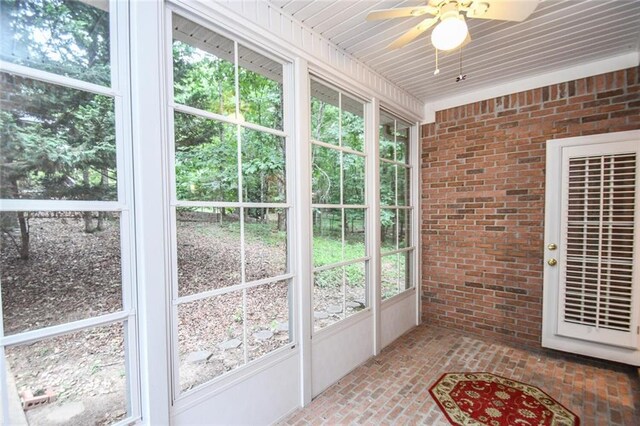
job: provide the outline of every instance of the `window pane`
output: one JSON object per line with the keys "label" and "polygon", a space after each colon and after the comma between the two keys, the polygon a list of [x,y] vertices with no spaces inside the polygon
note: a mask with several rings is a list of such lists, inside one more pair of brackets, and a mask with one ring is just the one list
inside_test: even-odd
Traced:
{"label": "window pane", "polygon": [[256,359],[291,342],[290,333],[289,306],[290,296],[289,282],[283,281],[250,288],[246,290],[247,294],[247,344],[249,361]]}
{"label": "window pane", "polygon": [[364,150],[364,105],[360,102],[343,95],[342,96],[342,146],[363,152]]}
{"label": "window pane", "polygon": [[383,300],[393,296],[399,293],[399,253],[386,256],[382,256],[381,271],[382,298]]}
{"label": "window pane", "polygon": [[365,162],[364,157],[352,154],[343,153],[343,171],[344,175],[343,179],[344,183],[344,204],[357,205],[361,205],[365,204]]}
{"label": "window pane", "polygon": [[225,201],[234,202],[238,201],[237,137],[236,126],[181,113],[175,112],[175,155],[176,195],[178,200],[203,201]]}
{"label": "window pane", "polygon": [[285,176],[285,138],[280,137],[246,128],[242,128],[242,158],[243,188],[245,202],[286,202],[285,187],[286,183]]}
{"label": "window pane", "polygon": [[311,137],[315,140],[335,145],[339,145],[340,131],[340,120],[339,97],[339,93],[311,79]]}
{"label": "window pane", "polygon": [[267,127],[277,129],[283,129],[283,104],[282,65],[255,52],[242,46],[238,46],[239,55],[238,62],[240,101],[240,111],[246,121]]}
{"label": "window pane", "polygon": [[394,139],[395,119],[389,115],[382,111],[380,113],[379,136],[379,154],[382,159],[395,160],[395,143]]}
{"label": "window pane", "polygon": [[246,282],[287,274],[287,210],[270,208],[246,208],[244,213],[245,229],[245,242]]}
{"label": "window pane", "polygon": [[231,40],[177,15],[173,15],[173,61],[174,95],[175,102],[222,115],[229,116],[235,116],[235,91],[234,44]]}
{"label": "window pane", "polygon": [[380,196],[382,205],[392,206],[396,205],[396,170],[397,166],[384,162],[380,162]]}
{"label": "window pane", "polygon": [[412,245],[411,238],[411,210],[407,209],[399,209],[398,212],[398,248],[403,248],[408,247]]}
{"label": "window pane", "polygon": [[410,199],[409,195],[410,185],[410,169],[402,166],[397,166],[397,205],[401,206],[408,205]]}
{"label": "window pane", "polygon": [[125,361],[124,325],[120,322],[108,326],[104,326],[68,334],[26,345],[14,346],[5,348],[7,362],[15,380],[16,392],[21,392],[23,396],[40,396],[53,395],[56,400],[25,411],[29,426],[39,425],[66,424],[78,425],[111,424],[126,418],[128,403],[127,376]]}
{"label": "window pane", "polygon": [[317,330],[334,323],[344,318],[344,267],[339,267],[322,271],[316,272],[314,278],[314,292],[313,296],[314,310],[314,328]]}
{"label": "window pane", "polygon": [[180,364],[179,373],[180,391],[185,391],[219,376],[244,364],[244,354],[243,331],[244,327],[243,296],[243,291],[241,290],[189,303],[178,305],[178,347]]}
{"label": "window pane", "polygon": [[344,219],[344,233],[345,237],[344,256],[343,261],[351,260],[361,258],[366,256],[365,236],[365,230],[366,226],[365,219],[365,209],[344,209],[345,216]]}
{"label": "window pane", "polygon": [[386,252],[395,250],[399,247],[397,245],[398,219],[398,210],[394,209],[381,209],[381,252]]}
{"label": "window pane", "polygon": [[382,298],[385,299],[395,295],[403,291],[413,287],[413,283],[411,279],[411,260],[412,252],[403,252],[382,257],[382,273],[381,277],[382,285]]}
{"label": "window pane", "polygon": [[312,186],[312,202],[315,204],[341,204],[340,193],[340,152],[336,150],[316,145],[313,145],[312,150],[313,154],[312,167],[312,176],[313,181]]}
{"label": "window pane", "polygon": [[342,260],[342,209],[313,209],[313,248],[314,266],[318,267],[321,266],[341,262]]}
{"label": "window pane", "polygon": [[184,296],[240,284],[241,280],[241,267],[240,220],[239,209],[225,208],[196,208],[178,207],[176,212],[178,284],[179,295]]}
{"label": "window pane", "polygon": [[366,278],[365,271],[366,263],[358,263],[345,266],[346,292],[346,315],[349,316],[362,310],[367,306],[366,293]]}
{"label": "window pane", "polygon": [[398,255],[398,283],[400,291],[406,290],[413,287],[413,282],[411,279],[411,260],[412,252],[403,252]]}
{"label": "window pane", "polygon": [[0,9],[0,59],[5,61],[62,75],[105,86],[111,86],[110,67],[109,1],[96,2],[80,1],[14,1],[2,1]]}
{"label": "window pane", "polygon": [[4,330],[7,335],[87,318],[122,310],[121,258],[119,213],[113,212],[1,212],[0,218],[0,284],[2,291]]}
{"label": "window pane", "polygon": [[114,112],[114,101],[110,98],[0,72],[0,82],[4,93],[0,108],[0,193],[1,198],[91,200],[117,200],[116,181],[116,154]]}
{"label": "window pane", "polygon": [[408,163],[408,152],[410,136],[410,125],[401,121],[397,121],[396,126],[396,161],[404,163]]}

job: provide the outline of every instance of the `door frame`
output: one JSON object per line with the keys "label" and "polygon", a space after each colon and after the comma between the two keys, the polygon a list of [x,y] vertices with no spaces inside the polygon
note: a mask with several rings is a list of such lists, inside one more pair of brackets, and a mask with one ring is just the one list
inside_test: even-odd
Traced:
{"label": "door frame", "polygon": [[[640,145],[640,130],[627,131],[550,140],[547,141],[546,150],[545,214],[544,246],[543,309],[542,346],[548,348],[640,366],[640,348],[624,348],[557,335],[558,316],[559,288],[551,283],[559,282],[561,268],[549,266],[546,262],[552,255],[560,255],[547,249],[547,245],[551,243],[558,243],[561,233],[561,221],[557,220],[559,216],[562,204],[561,199],[562,193],[557,179],[562,176],[562,149],[568,147],[630,141],[636,141]],[[640,240],[640,227],[636,227],[634,237],[637,251]],[[636,209],[635,216],[636,223],[640,223],[640,209]],[[633,281],[637,283],[639,271],[634,271]],[[640,180],[640,175],[635,179]]]}

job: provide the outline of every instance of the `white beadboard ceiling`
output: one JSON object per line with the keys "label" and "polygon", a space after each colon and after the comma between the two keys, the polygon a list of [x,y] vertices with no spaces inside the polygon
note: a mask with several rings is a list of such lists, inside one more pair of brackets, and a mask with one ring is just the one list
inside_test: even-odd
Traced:
{"label": "white beadboard ceiling", "polygon": [[272,7],[280,9],[338,46],[414,96],[426,103],[536,76],[542,74],[640,51],[640,0],[542,0],[536,10],[528,19],[521,23],[475,19],[467,19],[472,42],[462,49],[462,73],[467,75],[466,81],[456,82],[459,71],[459,52],[440,54],[440,75],[434,76],[435,52],[430,42],[429,31],[401,49],[392,51],[385,48],[389,43],[425,18],[423,17],[402,18],[384,21],[367,22],[365,18],[370,10],[421,5],[427,1],[369,0],[268,0]]}

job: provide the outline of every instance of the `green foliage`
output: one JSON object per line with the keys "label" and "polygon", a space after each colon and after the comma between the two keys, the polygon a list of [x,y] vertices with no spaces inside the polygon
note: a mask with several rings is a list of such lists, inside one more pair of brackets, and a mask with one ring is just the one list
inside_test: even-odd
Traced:
{"label": "green foliage", "polygon": [[[313,167],[312,176],[313,202],[319,204],[342,204],[361,205],[365,203],[365,164],[364,157],[319,146],[313,146]],[[362,111],[355,112],[340,108],[328,101],[324,101],[316,97],[312,97],[311,108],[312,138],[322,142],[334,145],[340,145],[360,152],[364,151],[364,120],[362,116]],[[342,176],[343,200],[340,199],[340,192],[341,178]],[[336,92],[333,96],[338,97]]]}
{"label": "green foliage", "polygon": [[[364,209],[345,209],[345,222],[342,221],[342,214],[340,209],[317,209],[314,213],[313,250],[314,266],[324,266],[364,257],[366,253],[364,238],[364,228],[365,224]],[[315,284],[321,287],[342,286],[343,267],[326,270],[316,273]],[[361,262],[344,267],[345,278],[348,285],[359,287],[364,286],[364,270]],[[344,231],[344,246],[341,240]]]}
{"label": "green foliage", "polygon": [[[1,72],[0,77],[4,91],[9,93],[10,102],[3,102],[0,107],[1,137],[0,163],[1,195],[5,198],[75,199],[112,200],[116,197],[115,174],[115,132],[113,99]],[[1,45],[0,55],[4,60],[104,85],[110,85],[109,53],[109,13],[79,1],[33,0],[29,1],[4,1],[0,7],[1,30],[3,39],[12,41]]]}
{"label": "green foliage", "polygon": [[206,53],[176,39],[173,44],[174,88],[174,97],[176,102],[182,104],[223,115],[232,115],[235,111],[235,86],[234,67],[233,63]]}
{"label": "green foliage", "polygon": [[0,39],[4,40],[0,47],[0,57],[4,60],[26,66],[75,78],[89,82],[109,86],[110,79],[109,12],[93,7],[89,3],[76,0],[1,0],[0,5]]}
{"label": "green foliage", "polygon": [[[175,119],[176,151],[176,187],[179,200],[239,202],[238,183],[237,134],[235,126],[176,112]],[[236,89],[233,63],[228,60],[203,51],[180,41],[174,41],[173,48],[174,76],[174,90],[176,102],[226,116],[233,116],[235,112]],[[243,187],[243,200],[251,202],[285,202],[285,148],[284,139],[264,132],[243,128],[241,133],[242,147],[241,151]],[[282,85],[267,77],[239,66],[239,84],[240,112],[246,121],[277,129],[282,128]]]}
{"label": "green foliage", "polygon": [[234,129],[230,126],[218,122],[180,113],[175,113],[175,126],[180,130],[176,132],[176,150],[175,154],[176,180],[176,190],[177,198],[183,200],[206,201],[238,201],[237,148],[237,140]]}
{"label": "green foliage", "polygon": [[91,199],[108,200],[115,199],[115,137],[113,103],[111,99],[20,77],[5,75],[15,89],[13,108],[0,111],[0,121],[2,125],[0,161],[0,177],[3,183],[2,196],[6,198],[30,198]]}
{"label": "green foliage", "polygon": [[283,119],[282,84],[264,76],[240,66],[239,72],[240,111],[246,121],[267,127],[277,129],[282,129],[283,123]]}
{"label": "green foliage", "polygon": [[285,202],[285,143],[284,138],[249,129],[243,129],[242,147],[243,197],[244,201],[251,202]]}

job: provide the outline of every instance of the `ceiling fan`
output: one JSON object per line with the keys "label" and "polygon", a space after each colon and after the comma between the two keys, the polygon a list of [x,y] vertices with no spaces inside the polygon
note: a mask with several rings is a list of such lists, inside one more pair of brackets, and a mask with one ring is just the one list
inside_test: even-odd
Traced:
{"label": "ceiling fan", "polygon": [[422,6],[377,10],[371,11],[366,19],[370,21],[375,20],[431,15],[390,44],[389,48],[394,49],[401,48],[435,25],[431,35],[431,41],[436,50],[449,51],[469,42],[470,38],[465,18],[473,18],[521,22],[527,18],[537,7],[539,0],[430,0]]}

